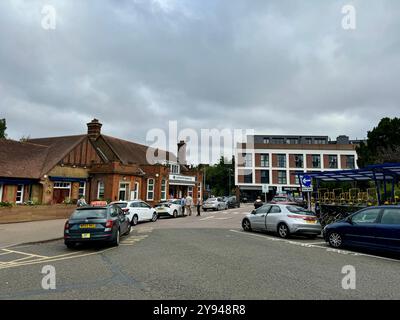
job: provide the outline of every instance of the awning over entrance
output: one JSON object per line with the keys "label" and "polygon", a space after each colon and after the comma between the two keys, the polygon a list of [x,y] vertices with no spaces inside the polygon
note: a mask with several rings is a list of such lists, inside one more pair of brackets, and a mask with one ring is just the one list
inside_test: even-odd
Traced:
{"label": "awning over entrance", "polygon": [[28,185],[38,183],[39,180],[29,179],[8,178],[0,178],[0,184],[11,185],[21,185],[19,184]]}
{"label": "awning over entrance", "polygon": [[86,182],[87,180],[87,178],[82,178],[64,177],[50,176],[49,179],[51,181],[68,182]]}

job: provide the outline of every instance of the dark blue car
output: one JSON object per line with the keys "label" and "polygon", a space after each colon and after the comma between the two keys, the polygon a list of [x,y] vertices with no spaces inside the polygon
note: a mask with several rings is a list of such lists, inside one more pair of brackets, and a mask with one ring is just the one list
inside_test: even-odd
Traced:
{"label": "dark blue car", "polygon": [[366,208],[352,214],[347,218],[329,225],[324,228],[323,233],[324,239],[331,246],[335,248],[339,248],[343,246],[353,246],[362,247],[370,249],[377,249],[383,251],[389,251],[400,252],[400,206],[378,206]]}

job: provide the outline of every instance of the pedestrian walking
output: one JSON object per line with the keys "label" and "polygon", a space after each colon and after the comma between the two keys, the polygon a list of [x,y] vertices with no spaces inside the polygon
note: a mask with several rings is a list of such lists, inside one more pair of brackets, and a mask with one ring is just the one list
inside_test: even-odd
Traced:
{"label": "pedestrian walking", "polygon": [[202,215],[200,214],[200,210],[202,205],[202,200],[203,199],[199,198],[198,197],[196,205],[197,207],[197,216],[198,216]]}
{"label": "pedestrian walking", "polygon": [[189,216],[193,215],[192,214],[192,207],[194,203],[193,202],[193,198],[189,195],[188,195],[185,200],[185,209],[188,213]]}
{"label": "pedestrian walking", "polygon": [[182,197],[181,200],[182,214],[184,217],[185,213],[185,197]]}

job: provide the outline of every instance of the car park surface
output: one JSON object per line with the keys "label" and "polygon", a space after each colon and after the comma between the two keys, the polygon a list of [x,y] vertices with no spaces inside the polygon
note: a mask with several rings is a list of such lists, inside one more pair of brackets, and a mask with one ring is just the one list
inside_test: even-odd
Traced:
{"label": "car park surface", "polygon": [[[400,270],[400,259],[396,256],[352,250],[330,248],[322,238],[312,239],[296,236],[286,239],[260,232],[244,232],[241,228],[241,220],[253,209],[251,204],[240,208],[217,212],[203,212],[201,217],[191,216],[184,219],[162,219],[153,224],[139,224],[133,228],[129,236],[122,237],[119,247],[105,247],[101,245],[89,244],[70,250],[65,247],[62,240],[14,247],[0,250],[0,277],[3,283],[0,287],[0,299],[201,299],[397,299],[400,295],[400,280],[397,275]],[[43,290],[41,286],[42,276],[41,272],[43,265],[53,265],[57,272],[57,290]],[[343,277],[342,268],[346,265],[353,265],[357,271],[357,290],[343,290],[341,286]]]}

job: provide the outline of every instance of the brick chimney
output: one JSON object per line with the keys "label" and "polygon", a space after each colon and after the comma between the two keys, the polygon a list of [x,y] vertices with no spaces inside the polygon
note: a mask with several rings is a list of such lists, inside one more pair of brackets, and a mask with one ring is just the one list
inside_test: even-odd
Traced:
{"label": "brick chimney", "polygon": [[182,165],[186,165],[186,142],[183,140],[181,140],[178,144],[178,163],[180,163]]}
{"label": "brick chimney", "polygon": [[89,123],[87,123],[88,131],[87,133],[88,135],[91,140],[95,140],[99,137],[101,133],[101,129],[102,125],[99,121],[98,119],[94,119]]}

